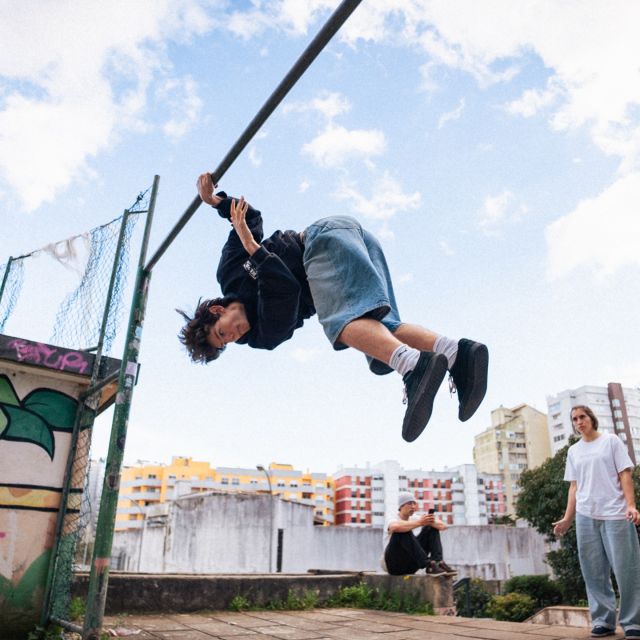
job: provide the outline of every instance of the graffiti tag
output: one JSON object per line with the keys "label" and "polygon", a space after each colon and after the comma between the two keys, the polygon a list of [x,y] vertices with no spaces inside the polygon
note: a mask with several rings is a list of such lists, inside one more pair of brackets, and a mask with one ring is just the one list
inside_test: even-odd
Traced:
{"label": "graffiti tag", "polygon": [[72,371],[84,374],[89,370],[90,364],[85,353],[78,351],[72,351],[64,350],[62,353],[59,349],[43,343],[37,343],[19,339],[14,339],[9,343],[8,347],[15,351],[16,356],[19,361],[46,366],[46,367],[65,371]]}

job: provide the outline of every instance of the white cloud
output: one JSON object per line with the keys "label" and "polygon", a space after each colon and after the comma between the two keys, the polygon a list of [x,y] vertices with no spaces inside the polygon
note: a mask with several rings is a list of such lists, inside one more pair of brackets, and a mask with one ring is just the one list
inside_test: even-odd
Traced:
{"label": "white cloud", "polygon": [[457,107],[450,111],[445,113],[439,118],[437,128],[442,129],[448,122],[457,120],[460,118],[465,107],[465,101],[463,97],[459,102]]}
{"label": "white cloud", "polygon": [[572,212],[552,223],[546,229],[546,237],[548,252],[547,272],[550,278],[562,277],[578,267],[587,267],[601,277],[607,276],[623,266],[631,265],[640,266],[640,173],[636,172],[622,177],[596,197],[582,201]]}
{"label": "white cloud", "polygon": [[295,102],[284,104],[283,113],[298,112],[317,111],[323,115],[327,120],[333,120],[336,116],[341,115],[350,111],[352,106],[349,100],[341,94],[337,92],[322,91],[318,96],[307,102]]}
{"label": "white cloud", "polygon": [[[90,159],[115,144],[126,131],[145,131],[144,113],[149,85],[159,71],[170,77],[164,48],[167,41],[203,32],[212,25],[197,0],[177,0],[126,2],[122,0],[99,4],[69,0],[53,3],[4,2],[0,7],[0,41],[4,50],[0,60],[0,174],[28,211],[51,199],[74,179],[91,173]],[[194,81],[188,79],[174,79],[179,93],[165,126],[166,134],[174,138],[185,132],[199,108]]]}
{"label": "white cloud", "polygon": [[310,142],[303,145],[302,151],[313,159],[318,165],[329,168],[342,166],[348,161],[355,159],[363,159],[370,162],[372,157],[381,155],[386,149],[386,141],[384,133],[379,130],[349,130],[343,127],[330,124]]}
{"label": "white cloud", "polygon": [[157,93],[158,97],[171,111],[171,117],[162,127],[163,132],[175,142],[186,134],[199,117],[203,106],[202,100],[197,96],[197,86],[193,78],[187,76],[180,79],[173,78],[166,80]]}
{"label": "white cloud", "polygon": [[415,209],[420,205],[421,195],[418,191],[411,194],[404,193],[400,184],[397,180],[385,173],[381,180],[377,182],[374,193],[368,198],[358,191],[354,185],[344,181],[336,191],[335,197],[342,200],[348,200],[352,211],[368,218],[380,220],[388,220],[400,212]]}
{"label": "white cloud", "polygon": [[310,181],[306,179],[303,179],[300,183],[298,187],[298,191],[299,193],[303,193],[307,191],[311,185]]}
{"label": "white cloud", "polygon": [[496,235],[501,225],[508,221],[513,222],[520,220],[522,216],[528,211],[527,205],[517,203],[514,194],[506,188],[502,192],[496,195],[486,197],[480,212],[479,226],[486,235]]}
{"label": "white cloud", "polygon": [[411,271],[406,273],[402,274],[396,279],[398,284],[401,285],[408,284],[414,281],[414,275]]}
{"label": "white cloud", "polygon": [[249,149],[248,156],[249,160],[253,166],[259,167],[262,163],[262,159],[255,145],[251,145]]}

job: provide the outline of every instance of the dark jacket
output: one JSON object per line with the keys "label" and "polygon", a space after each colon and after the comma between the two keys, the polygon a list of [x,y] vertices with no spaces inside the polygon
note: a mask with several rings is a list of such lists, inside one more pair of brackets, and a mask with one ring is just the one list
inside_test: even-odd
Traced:
{"label": "dark jacket", "polygon": [[[243,303],[251,329],[236,342],[260,349],[273,349],[283,342],[291,338],[295,330],[303,325],[303,321],[316,313],[303,264],[303,244],[297,231],[277,231],[263,241],[263,225],[261,213],[249,206],[245,219],[254,239],[262,245],[250,258],[233,228],[223,248],[217,272],[217,278],[224,296],[235,296]],[[231,199],[221,192],[224,199],[217,208],[219,215],[230,220]]]}

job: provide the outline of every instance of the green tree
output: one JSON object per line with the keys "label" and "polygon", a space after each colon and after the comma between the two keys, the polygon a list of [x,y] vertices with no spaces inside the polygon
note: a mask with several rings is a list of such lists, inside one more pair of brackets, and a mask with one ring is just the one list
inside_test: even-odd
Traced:
{"label": "green tree", "polygon": [[[571,437],[568,445],[563,448],[537,468],[523,472],[520,479],[520,492],[516,506],[516,512],[519,517],[528,521],[537,531],[546,536],[549,541],[557,540],[553,533],[553,523],[563,517],[566,507],[569,483],[563,480],[568,447],[576,441],[576,437]],[[547,553],[547,561],[552,568],[562,595],[563,601],[567,604],[576,604],[587,598],[579,564],[575,528],[571,527],[567,534],[559,539],[559,549]]]}

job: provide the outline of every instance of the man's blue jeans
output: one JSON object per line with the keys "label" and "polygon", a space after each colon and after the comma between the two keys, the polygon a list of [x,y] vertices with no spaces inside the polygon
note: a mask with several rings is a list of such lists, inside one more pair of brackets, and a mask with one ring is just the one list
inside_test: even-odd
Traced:
{"label": "man's blue jeans", "polygon": [[588,517],[578,513],[576,517],[576,529],[580,564],[587,591],[590,612],[593,626],[599,625],[612,629],[616,628],[616,602],[610,576],[612,568],[616,579],[620,593],[620,612],[619,621],[624,630],[640,629],[640,547],[636,530],[633,524],[626,520],[601,520]]}

